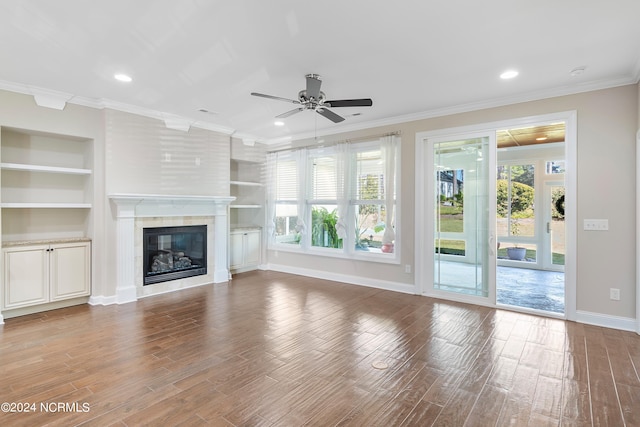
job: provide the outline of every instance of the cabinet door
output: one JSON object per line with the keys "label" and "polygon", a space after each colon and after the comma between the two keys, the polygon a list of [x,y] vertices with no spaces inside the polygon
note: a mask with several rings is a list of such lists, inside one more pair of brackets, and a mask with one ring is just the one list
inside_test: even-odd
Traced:
{"label": "cabinet door", "polygon": [[260,264],[260,231],[250,231],[245,233],[244,238],[244,264],[248,266],[256,266]]}
{"label": "cabinet door", "polygon": [[4,249],[4,286],[5,288],[3,309],[23,307],[49,302],[49,258],[48,245],[21,247]]}
{"label": "cabinet door", "polygon": [[229,255],[230,263],[230,268],[233,269],[243,266],[244,258],[243,239],[244,237],[242,232],[231,232],[230,235],[230,251]]}
{"label": "cabinet door", "polygon": [[53,245],[50,254],[51,301],[54,301],[90,295],[90,244],[87,242],[80,243]]}

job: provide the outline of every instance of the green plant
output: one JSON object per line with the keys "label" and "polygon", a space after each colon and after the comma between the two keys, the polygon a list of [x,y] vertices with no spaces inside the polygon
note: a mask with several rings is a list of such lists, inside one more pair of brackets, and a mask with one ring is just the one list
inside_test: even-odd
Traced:
{"label": "green plant", "polygon": [[559,220],[564,219],[564,211],[565,191],[564,187],[560,187],[553,190],[552,195],[552,219]]}
{"label": "green plant", "polygon": [[[516,237],[520,235],[520,227],[519,218],[512,218],[511,221],[510,228],[510,232],[511,236],[516,236]],[[517,242],[516,241],[515,246],[517,248],[519,247]]]}
{"label": "green plant", "polygon": [[312,231],[311,235],[312,239],[312,246],[328,247],[333,248],[342,248],[342,239],[339,238],[337,234],[336,226],[338,219],[337,210],[335,209],[330,213],[325,207],[312,207]]}
{"label": "green plant", "polygon": [[533,188],[526,184],[515,182],[511,182],[511,197],[509,201],[509,186],[507,180],[503,179],[497,181],[496,195],[497,211],[498,216],[505,217],[509,215],[520,214],[524,215],[523,217],[530,215],[533,205],[535,192]]}

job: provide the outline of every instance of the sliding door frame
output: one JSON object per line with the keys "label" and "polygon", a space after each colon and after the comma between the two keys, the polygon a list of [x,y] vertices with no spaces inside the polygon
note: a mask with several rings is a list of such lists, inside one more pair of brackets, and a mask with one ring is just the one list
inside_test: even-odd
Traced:
{"label": "sliding door frame", "polygon": [[[428,141],[439,140],[439,141],[465,138],[470,134],[494,133],[500,129],[530,126],[561,121],[565,122],[565,159],[567,167],[565,175],[565,213],[566,229],[565,242],[567,251],[565,259],[565,312],[564,317],[568,320],[576,320],[576,289],[577,213],[577,111],[565,111],[550,114],[531,116],[474,125],[420,132],[416,133],[415,146],[415,287],[418,294],[494,307],[496,306],[495,281],[489,284],[489,298],[468,297],[447,292],[434,292],[433,263],[433,241],[427,238],[433,235],[434,213],[430,207],[433,203],[430,198],[433,190],[433,165],[426,162],[428,151],[433,148]],[[495,224],[491,235],[495,241]],[[431,262],[430,266],[424,265]]]}

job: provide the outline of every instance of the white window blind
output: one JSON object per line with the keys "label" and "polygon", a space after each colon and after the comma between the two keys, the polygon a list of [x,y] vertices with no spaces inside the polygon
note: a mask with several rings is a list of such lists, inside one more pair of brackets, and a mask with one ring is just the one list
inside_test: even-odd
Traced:
{"label": "white window blind", "polygon": [[336,167],[336,160],[335,156],[312,157],[312,199],[317,200],[337,200],[336,187],[337,180]]}
{"label": "white window blind", "polygon": [[291,159],[278,159],[276,170],[276,201],[297,201],[297,196],[298,174],[295,160]]}

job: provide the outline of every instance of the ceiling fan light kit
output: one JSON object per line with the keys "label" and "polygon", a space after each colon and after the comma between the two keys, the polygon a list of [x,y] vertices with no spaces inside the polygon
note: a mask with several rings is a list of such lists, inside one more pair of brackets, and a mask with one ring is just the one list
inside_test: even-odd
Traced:
{"label": "ceiling fan light kit", "polygon": [[299,91],[297,100],[285,98],[254,92],[250,95],[287,102],[299,105],[299,107],[281,114],[275,117],[280,119],[288,117],[305,110],[312,110],[335,123],[343,122],[345,118],[330,110],[329,108],[350,107],[369,107],[374,104],[370,98],[362,99],[327,100],[325,94],[320,90],[322,81],[319,75],[315,74],[306,74],[306,89]]}

